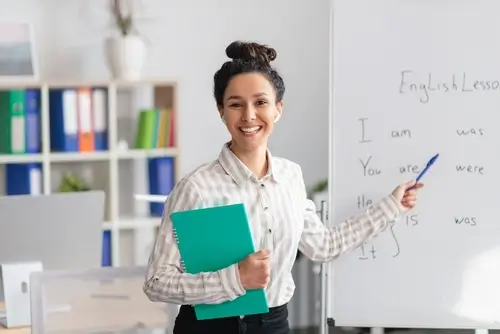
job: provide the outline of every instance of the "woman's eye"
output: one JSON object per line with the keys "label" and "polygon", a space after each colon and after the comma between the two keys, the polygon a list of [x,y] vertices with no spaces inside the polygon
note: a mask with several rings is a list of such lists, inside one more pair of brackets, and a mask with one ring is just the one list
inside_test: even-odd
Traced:
{"label": "woman's eye", "polygon": [[230,107],[233,108],[237,108],[241,107],[241,104],[235,103],[233,104],[231,104]]}
{"label": "woman's eye", "polygon": [[261,100],[256,103],[259,105],[266,105],[267,103],[267,101],[263,100]]}

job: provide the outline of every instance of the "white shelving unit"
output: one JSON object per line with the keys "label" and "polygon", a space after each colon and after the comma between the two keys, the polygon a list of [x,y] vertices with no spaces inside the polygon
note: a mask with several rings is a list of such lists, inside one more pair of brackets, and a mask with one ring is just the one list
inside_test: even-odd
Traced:
{"label": "white shelving unit", "polygon": [[[0,83],[0,90],[17,89],[40,89],[40,95],[42,152],[38,154],[0,154],[0,166],[11,163],[41,163],[43,170],[43,194],[49,194],[56,191],[57,178],[61,173],[75,169],[97,170],[102,175],[89,184],[95,189],[103,189],[106,193],[106,212],[102,230],[112,231],[112,258],[113,266],[120,266],[120,235],[125,231],[149,229],[155,231],[160,222],[160,217],[149,217],[146,208],[147,204],[143,204],[142,210],[138,210],[133,197],[134,193],[147,191],[147,170],[145,166],[147,158],[164,157],[174,157],[176,179],[178,174],[178,148],[162,148],[149,150],[121,148],[120,141],[128,142],[128,147],[133,147],[138,121],[138,111],[141,107],[148,108],[157,107],[158,103],[171,107],[177,114],[177,86],[176,81],[160,80],[128,81],[110,81],[100,82],[89,81],[67,82],[26,82]],[[107,90],[108,113],[108,150],[91,152],[51,152],[50,137],[50,126],[49,93],[51,89],[70,88],[80,87],[99,87]],[[177,118],[174,119],[174,140],[177,145]],[[121,164],[128,164],[130,173],[124,172],[120,173]],[[120,106],[119,96],[125,96],[125,102]],[[122,184],[129,182],[128,188],[122,190]],[[119,204],[125,199],[127,204]],[[140,185],[138,190],[136,184]]]}

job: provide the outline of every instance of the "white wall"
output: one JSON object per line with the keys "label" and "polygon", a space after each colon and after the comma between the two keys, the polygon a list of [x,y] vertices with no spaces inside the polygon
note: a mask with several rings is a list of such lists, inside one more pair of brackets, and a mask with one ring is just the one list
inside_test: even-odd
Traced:
{"label": "white wall", "polygon": [[[279,124],[271,141],[271,147],[275,155],[286,157],[302,165],[307,185],[327,177],[328,119],[328,12],[329,0],[262,0],[246,1],[224,0],[179,0],[173,1],[143,0],[140,12],[143,18],[138,26],[150,42],[148,60],[144,76],[177,78],[180,83],[179,109],[180,163],[182,176],[199,164],[216,157],[222,144],[228,137],[217,113],[212,95],[212,79],[214,73],[226,58],[224,51],[226,46],[235,39],[253,40],[269,44],[277,49],[278,57],[275,64],[281,71],[287,87],[285,114]],[[102,46],[104,37],[113,31],[106,10],[108,0],[0,0],[0,19],[20,19],[33,21],[35,28],[35,35],[40,57],[41,76],[48,79],[107,78],[109,74],[107,70]]]}

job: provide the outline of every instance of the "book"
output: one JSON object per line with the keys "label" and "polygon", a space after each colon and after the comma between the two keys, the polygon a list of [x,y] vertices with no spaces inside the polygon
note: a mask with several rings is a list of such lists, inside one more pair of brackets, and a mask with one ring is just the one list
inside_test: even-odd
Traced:
{"label": "book", "polygon": [[171,107],[163,107],[161,108],[141,109],[139,113],[138,122],[135,140],[135,148],[149,149],[160,148],[174,147],[174,113]]}
{"label": "book", "polygon": [[[191,274],[197,274],[203,272],[214,272],[240,262],[255,251],[252,234],[244,204],[226,205],[172,213],[171,216],[175,237],[177,241],[184,271]],[[194,306],[197,319],[201,320],[266,313],[269,311],[268,304],[264,289],[257,289],[253,290],[247,290],[245,294],[231,301],[227,301],[219,304],[198,304]]]}

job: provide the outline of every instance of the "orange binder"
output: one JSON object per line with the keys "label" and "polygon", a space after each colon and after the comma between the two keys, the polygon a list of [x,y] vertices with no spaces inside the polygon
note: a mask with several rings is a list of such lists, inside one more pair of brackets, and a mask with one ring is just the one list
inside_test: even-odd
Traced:
{"label": "orange binder", "polygon": [[77,96],[78,106],[77,110],[78,114],[78,131],[79,151],[84,152],[89,152],[95,150],[95,143],[93,127],[92,102],[92,93],[90,88],[77,88]]}

